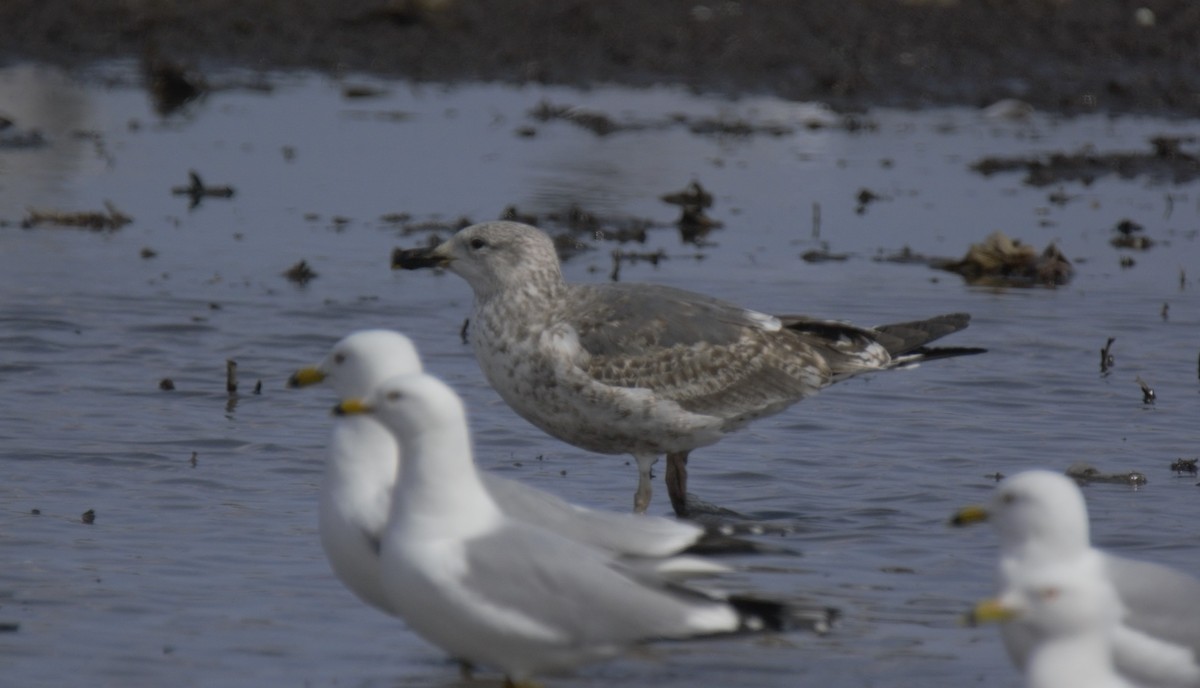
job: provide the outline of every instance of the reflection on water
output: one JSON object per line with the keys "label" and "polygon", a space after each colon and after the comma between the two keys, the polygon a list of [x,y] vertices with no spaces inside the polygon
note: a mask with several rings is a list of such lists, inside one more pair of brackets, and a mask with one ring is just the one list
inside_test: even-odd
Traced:
{"label": "reflection on water", "polygon": [[[915,685],[1020,684],[991,629],[962,630],[957,615],[990,588],[994,549],[990,535],[949,532],[943,522],[956,507],[985,498],[991,473],[1087,461],[1106,471],[1140,470],[1151,480],[1142,490],[1106,485],[1087,489],[1097,540],[1181,566],[1190,563],[1195,480],[1171,474],[1170,461],[1195,454],[1197,279],[1196,185],[1166,188],[1110,179],[1064,188],[1065,204],[1004,175],[986,179],[966,171],[978,156],[1080,148],[1141,149],[1149,135],[1181,133],[1189,124],[1139,119],[1047,119],[1005,125],[966,111],[871,113],[874,129],[808,128],[798,106],[764,99],[728,102],[668,90],[626,91],[385,84],[388,95],[367,101],[344,101],[337,85],[315,77],[279,77],[277,92],[219,91],[174,117],[161,119],[137,89],[83,85],[45,68],[20,67],[0,72],[0,110],[23,127],[41,127],[52,143],[43,149],[0,154],[0,381],[4,394],[0,462],[0,623],[19,623],[19,631],[0,633],[0,662],[13,685],[50,686],[81,674],[102,685],[453,685],[457,670],[397,623],[359,604],[329,574],[315,536],[315,499],[331,397],[283,388],[289,372],[316,359],[350,329],[394,326],[413,336],[431,369],[459,389],[469,404],[481,464],[587,504],[623,510],[636,474],[623,457],[593,456],[545,437],[513,415],[486,385],[457,334],[471,297],[456,277],[389,271],[389,252],[423,237],[402,237],[382,215],[405,212],[415,219],[493,218],[509,205],[537,214],[576,205],[601,215],[642,217],[669,225],[679,210],[657,199],[696,178],[716,195],[710,215],[724,223],[696,261],[671,229],[651,230],[644,248],[670,258],[624,266],[621,277],[698,289],[771,311],[808,313],[870,324],[969,310],[974,322],[955,342],[990,347],[991,353],[842,385],[693,456],[690,483],[704,499],[797,528],[787,543],[804,557],[773,556],[732,577],[733,586],[825,600],[845,610],[845,624],[829,637],[665,645],[547,683],[693,685],[700,676],[719,685],[891,685],[903,674]],[[1039,247],[1054,240],[1077,266],[1074,282],[1058,290],[975,289],[949,274],[869,260],[880,250],[955,256],[996,229]],[[674,115],[796,124],[790,134],[740,137],[691,134],[685,126],[597,135],[567,122],[538,122],[527,114],[542,101],[579,105],[624,120],[658,121]],[[107,199],[135,220],[117,232],[17,227],[28,207],[93,211]],[[192,210],[170,187],[186,184],[188,170],[237,190],[232,199],[205,199]],[[1108,244],[1113,226],[1128,216],[1161,244],[1150,251],[1122,254]],[[570,279],[606,279],[610,245],[569,261]],[[844,263],[805,264],[798,255],[821,244],[851,257]],[[319,277],[296,286],[281,274],[304,258]],[[1095,352],[1112,336],[1115,368],[1101,377]],[[225,360],[236,359],[242,390],[232,398],[225,388]],[[1143,406],[1137,376],[1155,388],[1159,402]],[[880,198],[856,212],[862,188]],[[820,237],[813,239],[813,206],[821,207]]]}
{"label": "reflection on water", "polygon": [[85,173],[95,146],[88,129],[92,115],[89,94],[69,77],[54,69],[35,66],[22,66],[0,70],[0,116],[9,120],[20,130],[40,132],[51,145],[22,150],[0,149],[0,210],[4,210],[8,204],[18,202],[35,207],[60,198],[64,190],[63,181]]}

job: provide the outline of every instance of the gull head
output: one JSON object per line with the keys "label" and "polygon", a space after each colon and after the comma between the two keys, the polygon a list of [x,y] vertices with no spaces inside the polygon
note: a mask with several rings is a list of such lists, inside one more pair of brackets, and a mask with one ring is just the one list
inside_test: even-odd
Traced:
{"label": "gull head", "polygon": [[1000,483],[986,506],[972,506],[959,510],[952,522],[956,525],[966,525],[985,520],[990,521],[1001,540],[1001,547],[1008,552],[1032,548],[1047,554],[1066,556],[1090,547],[1087,509],[1082,495],[1075,482],[1061,474],[1043,470],[1033,470],[1016,474]]}
{"label": "gull head", "polygon": [[358,331],[343,338],[334,345],[328,355],[317,365],[300,369],[291,376],[288,382],[289,387],[302,387],[323,382],[329,383],[338,397],[343,399],[364,397],[379,383],[394,376],[421,372],[422,364],[415,347],[409,338],[397,332],[379,329]]}
{"label": "gull head", "polygon": [[972,625],[981,623],[1019,621],[1037,630],[1039,636],[1045,638],[1064,637],[1113,629],[1119,622],[1124,611],[1119,597],[1110,582],[1103,577],[1081,576],[1068,567],[1059,567],[1043,572],[1039,575],[1005,591],[1002,596],[979,602],[967,616],[967,622]]}
{"label": "gull head", "polygon": [[393,268],[414,269],[426,267],[445,267],[465,279],[478,297],[483,298],[505,291],[556,285],[562,282],[560,264],[552,239],[540,230],[528,225],[504,221],[477,224],[464,228],[448,240],[431,249],[413,249],[397,252],[393,258]]}
{"label": "gull head", "polygon": [[369,414],[388,428],[401,440],[421,434],[449,430],[466,432],[465,409],[460,397],[447,385],[436,377],[418,372],[390,377],[376,385],[370,395],[364,398],[346,398],[334,408],[335,415],[350,415]]}

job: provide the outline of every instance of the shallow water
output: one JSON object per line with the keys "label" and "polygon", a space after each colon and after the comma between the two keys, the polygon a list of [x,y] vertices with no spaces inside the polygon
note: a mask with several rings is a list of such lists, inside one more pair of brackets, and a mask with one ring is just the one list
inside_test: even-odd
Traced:
{"label": "shallow water", "polygon": [[[990,353],[845,383],[693,456],[690,487],[708,501],[797,528],[785,541],[804,555],[752,560],[730,586],[821,600],[843,609],[845,621],[833,634],[659,645],[546,682],[552,685],[932,686],[1020,686],[992,628],[962,629],[958,615],[989,590],[996,548],[989,531],[954,532],[944,524],[955,507],[987,498],[991,474],[1086,461],[1105,471],[1143,471],[1150,482],[1140,489],[1099,484],[1086,489],[1098,543],[1182,567],[1194,564],[1197,479],[1172,475],[1169,463],[1196,453],[1200,197],[1195,186],[1157,186],[1140,179],[1063,186],[1074,198],[1061,207],[1011,174],[984,179],[966,168],[977,157],[1094,147],[1100,150],[1145,149],[1147,136],[1187,132],[1190,123],[1128,118],[997,122],[965,110],[869,113],[875,130],[806,129],[814,108],[766,99],[717,100],[666,89],[643,91],[417,85],[349,78],[387,90],[380,98],[346,100],[341,83],[314,76],[273,75],[274,91],[223,90],[162,119],[119,64],[85,82],[29,66],[0,71],[0,112],[50,139],[42,150],[0,150],[0,372],[5,410],[0,416],[0,622],[19,622],[18,632],[0,633],[0,668],[12,686],[58,686],[84,678],[94,686],[459,686],[458,670],[398,623],[358,603],[329,573],[315,533],[316,491],[332,399],[327,392],[286,390],[283,381],[349,331],[384,325],[412,335],[430,367],[468,400],[481,464],[589,505],[625,510],[637,473],[625,458],[591,455],[546,437],[510,412],[486,384],[458,333],[471,301],[467,286],[454,276],[390,271],[389,251],[421,241],[379,218],[402,211],[416,220],[495,217],[510,203],[527,212],[560,212],[573,203],[600,214],[674,221],[676,210],[656,199],[696,178],[717,194],[711,247],[684,246],[673,228],[652,229],[643,251],[665,250],[668,261],[623,266],[620,278],[698,289],[768,311],[799,312],[872,324],[962,310],[973,313],[972,327],[946,343],[989,347]],[[956,256],[997,228],[1040,248],[1054,240],[1077,265],[1075,281],[1058,290],[973,289],[951,274],[869,260],[881,249]],[[742,137],[696,135],[680,125],[597,136],[568,122],[539,123],[527,113],[542,101],[601,110],[622,121],[662,121],[674,113],[792,125],[792,134]],[[107,199],[135,220],[114,233],[18,225],[28,209],[99,210]],[[1118,219],[1138,220],[1159,243],[1124,270],[1108,240]],[[206,199],[192,211],[169,187],[186,183],[188,170],[237,189],[233,199]],[[612,244],[601,243],[566,264],[570,280],[607,280]],[[820,242],[853,255],[846,263],[808,264],[814,203],[821,206]],[[280,274],[302,258],[320,275],[302,288]],[[1102,378],[1096,352],[1113,336],[1116,370]],[[224,389],[225,359],[238,361],[241,389],[232,399]],[[858,214],[854,197],[864,187],[885,197]],[[1158,404],[1146,407],[1134,379],[1140,375],[1157,391]],[[670,509],[660,483],[652,510]]]}

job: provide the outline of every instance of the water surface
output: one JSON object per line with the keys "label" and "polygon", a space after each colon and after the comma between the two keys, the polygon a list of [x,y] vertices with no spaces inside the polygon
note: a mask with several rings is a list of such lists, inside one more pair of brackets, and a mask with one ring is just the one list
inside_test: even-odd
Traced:
{"label": "water surface", "polygon": [[[1187,132],[1190,123],[1131,118],[999,122],[966,110],[869,112],[872,129],[808,128],[820,109],[778,100],[714,100],[671,90],[446,87],[351,79],[386,91],[374,99],[346,99],[340,83],[314,76],[275,75],[273,91],[222,90],[164,119],[118,65],[85,82],[32,66],[0,71],[0,110],[22,127],[39,127],[50,144],[0,155],[0,377],[5,412],[0,415],[0,621],[20,623],[19,632],[0,634],[0,665],[11,685],[182,686],[459,686],[457,669],[398,623],[359,603],[330,574],[315,535],[316,494],[332,399],[327,392],[285,390],[287,374],[320,358],[332,342],[354,329],[391,326],[413,336],[431,368],[468,400],[481,465],[595,507],[628,509],[637,473],[625,458],[592,455],[550,439],[514,415],[487,386],[457,332],[471,305],[469,290],[455,276],[389,271],[390,249],[420,242],[381,217],[406,212],[416,221],[495,218],[509,204],[531,213],[561,212],[573,204],[608,217],[644,217],[669,226],[678,212],[656,198],[697,179],[717,195],[711,215],[724,223],[705,248],[686,244],[666,225],[624,250],[665,251],[668,261],[623,266],[621,278],[697,289],[772,312],[799,312],[872,324],[967,310],[975,319],[952,343],[988,347],[991,353],[845,383],[693,456],[690,487],[709,501],[797,529],[786,543],[805,555],[750,561],[729,586],[824,601],[843,609],[846,621],[829,637],[792,636],[662,645],[546,682],[551,685],[768,686],[1021,685],[992,629],[963,629],[958,615],[990,589],[996,547],[988,531],[954,532],[944,524],[955,507],[987,498],[990,474],[1086,461],[1106,471],[1143,471],[1149,485],[1087,487],[1097,542],[1181,567],[1194,564],[1197,479],[1172,475],[1170,461],[1196,453],[1199,252],[1197,188],[1109,178],[1062,187],[1072,200],[1059,206],[1012,174],[983,179],[967,169],[977,157],[1075,149],[1142,150],[1149,136]],[[951,274],[869,260],[881,250],[956,256],[995,229],[1040,247],[1056,241],[1078,270],[1071,285],[1055,290],[975,289]],[[603,111],[619,121],[661,122],[675,114],[786,126],[784,135],[713,136],[670,125],[598,136],[566,121],[539,122],[528,114],[543,101]],[[115,233],[18,225],[28,209],[100,210],[107,199],[135,220]],[[1159,244],[1126,269],[1108,242],[1117,220],[1136,219]],[[607,280],[614,244],[602,242],[565,264],[569,280]],[[237,193],[191,208],[169,188],[186,183],[189,168]],[[807,264],[798,256],[822,243],[852,257],[841,263]],[[319,276],[301,288],[280,274],[303,258]],[[238,361],[242,386],[234,398],[225,392],[225,360]],[[1097,351],[1112,336],[1117,368],[1101,377]],[[855,195],[865,187],[884,198],[857,213]],[[1144,406],[1135,375],[1154,386],[1158,404]],[[652,510],[670,509],[660,483]],[[814,239],[813,205],[821,207],[820,233]]]}

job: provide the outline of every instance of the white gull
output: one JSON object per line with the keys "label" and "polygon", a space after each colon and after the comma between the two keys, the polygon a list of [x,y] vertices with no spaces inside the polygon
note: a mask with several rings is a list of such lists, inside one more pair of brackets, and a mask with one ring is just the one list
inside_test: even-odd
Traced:
{"label": "white gull", "polygon": [[672,583],[652,571],[628,567],[605,551],[564,537],[551,530],[511,518],[497,505],[474,467],[464,407],[458,396],[437,378],[423,374],[393,377],[378,386],[367,400],[344,400],[338,407],[339,414],[370,414],[394,434],[404,453],[403,477],[397,482],[381,550],[382,582],[395,612],[419,635],[463,661],[501,668],[509,684],[528,681],[533,675],[611,656],[638,642],[804,627],[824,632],[834,612],[827,609],[799,610],[770,601],[703,593]]}
{"label": "white gull", "polygon": [[[962,508],[952,520],[958,526],[989,520],[1000,539],[999,594],[1020,590],[1050,571],[1067,570],[1078,579],[1104,579],[1113,586],[1123,608],[1112,642],[1115,664],[1122,675],[1139,685],[1200,687],[1200,580],[1182,572],[1157,564],[1119,556],[1091,547],[1088,514],[1083,495],[1073,480],[1052,471],[1036,470],[1015,474],[1000,483],[988,505]],[[1025,667],[1033,650],[1042,639],[1038,629],[1017,619],[1002,626],[1002,637],[1016,666]]]}
{"label": "white gull", "polygon": [[1003,595],[977,604],[969,617],[972,623],[996,622],[1021,625],[1035,633],[1038,639],[1030,646],[1025,671],[1028,688],[1135,688],[1116,669],[1113,658],[1113,644],[1123,610],[1115,589],[1104,576],[1080,576],[1069,567],[1049,567],[1005,590]]}
{"label": "white gull", "polygon": [[[379,544],[388,516],[398,472],[402,474],[402,452],[392,433],[369,415],[338,417],[331,434],[319,501],[319,531],[321,543],[335,575],[361,599],[386,613],[391,611],[379,577]],[[479,478],[503,511],[511,517],[553,529],[563,536],[622,555],[652,559],[647,564],[665,572],[674,568],[681,576],[722,571],[722,566],[708,560],[675,556],[685,552],[732,553],[764,549],[752,541],[731,537],[687,522],[658,517],[601,511],[574,505],[548,492],[485,472]],[[422,372],[422,362],[410,338],[391,330],[363,330],[351,334],[338,341],[319,364],[299,370],[290,377],[289,386],[302,387],[324,382],[341,398],[364,397],[383,381],[396,375]]]}

